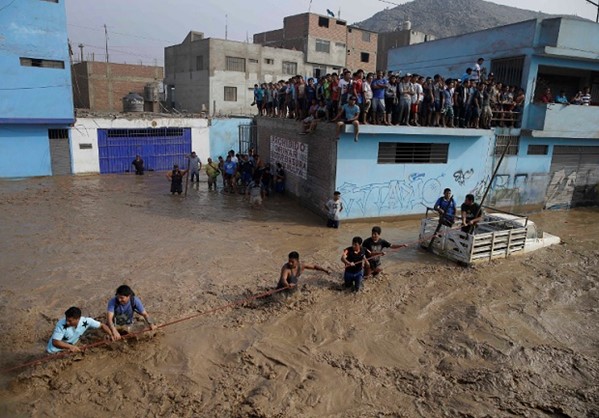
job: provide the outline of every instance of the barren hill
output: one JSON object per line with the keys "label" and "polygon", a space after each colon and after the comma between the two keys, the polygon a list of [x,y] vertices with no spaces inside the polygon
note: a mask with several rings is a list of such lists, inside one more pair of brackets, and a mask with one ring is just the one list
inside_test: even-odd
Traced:
{"label": "barren hill", "polygon": [[500,5],[488,1],[478,0],[416,0],[402,5],[384,10],[361,22],[356,23],[356,26],[379,32],[395,31],[406,20],[410,21],[414,30],[434,35],[438,38],[442,38],[537,18],[545,18],[551,16],[543,13]]}

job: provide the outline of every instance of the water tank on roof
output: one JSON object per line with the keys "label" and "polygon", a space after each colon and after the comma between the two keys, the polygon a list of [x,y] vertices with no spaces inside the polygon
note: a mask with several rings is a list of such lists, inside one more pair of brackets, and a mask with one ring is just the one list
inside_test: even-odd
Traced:
{"label": "water tank on roof", "polygon": [[402,30],[407,31],[411,30],[411,21],[407,20],[402,23]]}
{"label": "water tank on roof", "polygon": [[159,97],[159,92],[160,94],[158,82],[152,82],[154,83],[149,83],[145,85],[144,90],[144,100],[146,101],[155,102],[160,100]]}
{"label": "water tank on roof", "polygon": [[144,98],[138,94],[131,91],[128,95],[123,98],[123,112],[143,112],[144,108]]}

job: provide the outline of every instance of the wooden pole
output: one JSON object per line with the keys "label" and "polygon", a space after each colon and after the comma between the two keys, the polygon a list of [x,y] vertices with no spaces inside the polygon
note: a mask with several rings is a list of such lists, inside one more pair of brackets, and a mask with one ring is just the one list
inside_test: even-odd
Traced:
{"label": "wooden pole", "polygon": [[186,176],[186,182],[184,195],[185,199],[187,197],[189,181],[190,162],[190,158],[188,155],[188,164]]}

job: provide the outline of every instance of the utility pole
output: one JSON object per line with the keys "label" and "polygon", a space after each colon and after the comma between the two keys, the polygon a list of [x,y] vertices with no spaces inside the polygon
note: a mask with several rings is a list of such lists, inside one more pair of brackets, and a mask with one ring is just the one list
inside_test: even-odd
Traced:
{"label": "utility pole", "polygon": [[225,40],[229,39],[228,38],[228,14],[226,14],[225,17]]}
{"label": "utility pole", "polygon": [[84,44],[80,43],[78,46],[80,50],[80,62],[83,62],[84,61],[83,56],[83,52]]}
{"label": "utility pole", "polygon": [[591,0],[585,0],[589,3],[597,7],[597,11],[596,22],[599,23],[599,3],[597,3]]}
{"label": "utility pole", "polygon": [[106,60],[107,65],[109,61],[108,46],[108,38],[107,25],[105,24],[104,23],[105,40],[105,44]]}

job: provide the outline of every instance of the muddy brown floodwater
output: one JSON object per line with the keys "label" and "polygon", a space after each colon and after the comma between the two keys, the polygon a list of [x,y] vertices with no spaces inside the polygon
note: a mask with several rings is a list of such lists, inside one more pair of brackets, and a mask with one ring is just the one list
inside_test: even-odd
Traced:
{"label": "muddy brown floodwater", "polygon": [[[242,198],[207,191],[206,183],[191,189],[187,199],[169,196],[168,183],[159,172],[142,177],[112,176],[42,178],[0,183],[0,330],[0,369],[5,369],[42,356],[55,322],[70,305],[80,306],[85,315],[103,318],[106,304],[119,284],[130,284],[155,319],[162,323],[217,307],[272,288],[289,251],[298,250],[303,261],[320,264],[335,271],[331,276],[307,270],[302,276],[300,291],[293,296],[259,300],[163,328],[152,338],[110,344],[74,356],[3,374],[0,380],[0,415],[6,417],[105,417],[110,416],[177,417],[599,417],[599,209],[585,209],[532,215],[532,219],[544,229],[562,237],[564,243],[526,255],[464,269],[412,246],[384,256],[385,275],[366,282],[366,292],[356,295],[341,291],[341,251],[355,235],[368,236],[374,222],[344,223],[338,231],[324,228],[321,219],[281,196],[266,200],[264,210],[251,210]],[[381,222],[384,237],[392,242],[415,242],[419,221]]]}

